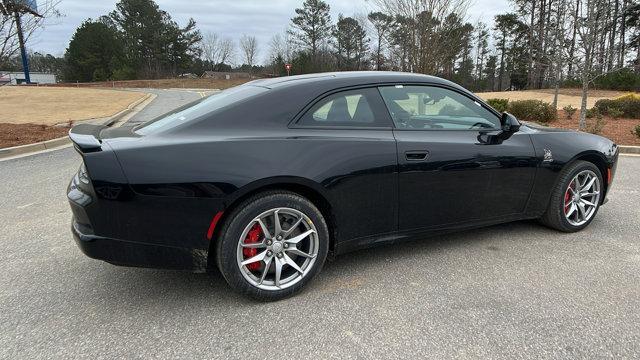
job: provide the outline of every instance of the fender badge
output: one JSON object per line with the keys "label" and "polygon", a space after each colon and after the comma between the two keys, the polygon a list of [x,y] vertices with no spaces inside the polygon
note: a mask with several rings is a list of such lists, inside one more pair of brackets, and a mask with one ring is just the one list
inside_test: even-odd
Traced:
{"label": "fender badge", "polygon": [[544,149],[544,153],[543,162],[552,162],[554,161],[553,156],[551,150],[547,149]]}

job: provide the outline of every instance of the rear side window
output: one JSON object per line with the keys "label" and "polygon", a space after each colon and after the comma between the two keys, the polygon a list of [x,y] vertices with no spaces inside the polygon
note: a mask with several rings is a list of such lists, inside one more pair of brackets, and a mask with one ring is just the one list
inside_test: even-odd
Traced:
{"label": "rear side window", "polygon": [[324,98],[314,105],[302,118],[298,123],[303,126],[322,127],[390,127],[391,125],[381,105],[380,96],[377,89],[371,88],[363,89],[345,91],[330,95]]}
{"label": "rear side window", "polygon": [[247,99],[263,92],[268,91],[268,89],[260,87],[246,85],[234,87],[211,96],[186,105],[143,124],[143,125],[134,131],[142,136],[167,130],[233,104]]}

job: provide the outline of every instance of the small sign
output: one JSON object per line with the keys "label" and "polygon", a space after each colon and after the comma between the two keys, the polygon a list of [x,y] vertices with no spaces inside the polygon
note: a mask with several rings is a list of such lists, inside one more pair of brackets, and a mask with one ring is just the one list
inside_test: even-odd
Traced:
{"label": "small sign", "polygon": [[292,66],[290,63],[286,63],[288,64],[285,64],[285,68],[287,72],[287,76],[290,76],[290,73]]}

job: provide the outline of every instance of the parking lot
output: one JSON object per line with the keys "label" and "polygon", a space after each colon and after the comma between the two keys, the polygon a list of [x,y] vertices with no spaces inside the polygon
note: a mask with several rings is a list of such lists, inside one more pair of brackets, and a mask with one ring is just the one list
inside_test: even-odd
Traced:
{"label": "parking lot", "polygon": [[562,234],[542,227],[534,222],[521,222],[347,254],[328,264],[320,276],[297,297],[274,303],[257,303],[231,293],[219,273],[203,274],[117,267],[85,257],[76,247],[70,233],[70,213],[64,189],[78,167],[80,158],[71,147],[34,156],[0,162],[0,326],[0,358],[190,358],[570,358],[639,358],[640,350],[640,157],[621,157],[609,203],[603,207],[591,226],[577,234]]}

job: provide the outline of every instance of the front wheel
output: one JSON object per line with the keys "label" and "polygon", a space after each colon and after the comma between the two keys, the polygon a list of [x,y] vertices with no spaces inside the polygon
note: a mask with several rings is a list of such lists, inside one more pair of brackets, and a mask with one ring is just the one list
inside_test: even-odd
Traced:
{"label": "front wheel", "polygon": [[595,216],[599,208],[604,189],[603,189],[602,175],[597,167],[592,163],[584,161],[576,161],[563,171],[556,187],[553,191],[549,205],[546,212],[541,219],[542,223],[555,229],[565,232],[576,232],[588,226]]}
{"label": "front wheel", "polygon": [[222,274],[231,287],[241,293],[259,300],[278,300],[289,296],[298,291],[321,270],[327,255],[329,238],[327,225],[320,211],[308,200],[296,194],[278,191],[260,194],[245,201],[236,208],[222,228],[217,251],[217,264]]}

